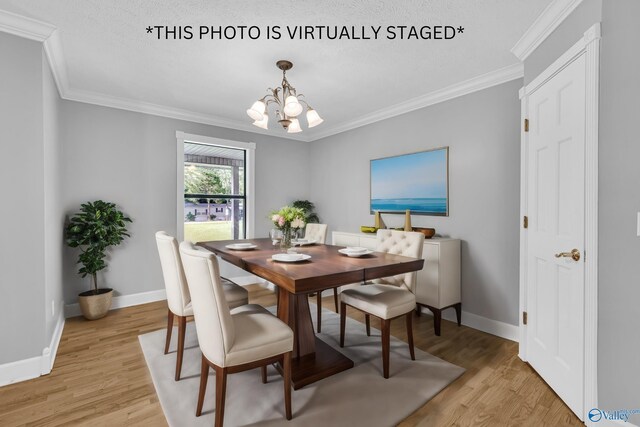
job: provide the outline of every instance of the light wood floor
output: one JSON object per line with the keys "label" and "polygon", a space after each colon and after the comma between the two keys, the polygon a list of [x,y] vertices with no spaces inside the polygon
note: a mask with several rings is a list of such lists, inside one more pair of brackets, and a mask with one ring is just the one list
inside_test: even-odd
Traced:
{"label": "light wood floor", "polygon": [[[166,327],[166,301],[112,311],[106,318],[90,322],[80,318],[67,319],[53,370],[50,375],[0,388],[0,426],[51,426],[66,425],[117,426],[121,425],[152,426],[166,426],[165,420],[138,342],[138,335]],[[517,357],[517,344],[476,330],[444,321],[441,338],[434,335],[432,317],[424,315],[415,318],[414,329],[416,347],[467,369],[465,374],[399,425],[404,426],[484,426],[521,425],[542,426],[582,425],[579,421],[532,369]],[[253,284],[250,289],[250,302],[267,306],[276,303],[272,292]],[[391,331],[394,336],[407,341],[403,320],[393,322]],[[363,322],[363,316],[351,310],[349,315]],[[326,298],[323,305],[332,310],[332,298]],[[379,327],[373,318],[373,326]]]}

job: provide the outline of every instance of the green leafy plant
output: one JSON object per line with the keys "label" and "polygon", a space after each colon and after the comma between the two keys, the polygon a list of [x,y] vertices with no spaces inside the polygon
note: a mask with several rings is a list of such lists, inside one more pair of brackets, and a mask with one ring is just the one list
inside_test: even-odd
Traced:
{"label": "green leafy plant", "polygon": [[73,248],[80,248],[81,252],[76,263],[83,265],[77,272],[83,277],[92,275],[93,293],[98,294],[97,272],[103,270],[107,265],[105,261],[106,252],[109,247],[119,245],[125,238],[130,236],[127,232],[127,223],[133,221],[118,209],[115,204],[99,200],[82,204],[79,212],[72,217],[66,229],[66,243]]}
{"label": "green leafy plant", "polygon": [[292,207],[297,208],[302,210],[304,214],[306,223],[319,223],[320,221],[319,217],[314,211],[315,207],[314,203],[307,200],[297,200],[292,203]]}
{"label": "green leafy plant", "polygon": [[185,220],[189,222],[191,222],[195,221],[196,217],[192,212],[188,212],[185,216]]}

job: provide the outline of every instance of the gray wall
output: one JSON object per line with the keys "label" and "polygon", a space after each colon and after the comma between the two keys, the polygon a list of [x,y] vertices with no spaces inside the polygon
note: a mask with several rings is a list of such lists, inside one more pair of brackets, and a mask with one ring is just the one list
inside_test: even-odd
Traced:
{"label": "gray wall", "polygon": [[[295,199],[308,197],[308,174],[307,167],[309,147],[306,143],[193,123],[70,101],[62,101],[63,182],[63,203],[67,214],[72,215],[83,201],[101,199],[116,202],[134,221],[130,228],[132,237],[113,250],[108,269],[98,276],[103,286],[113,287],[119,296],[164,288],[154,237],[156,231],[163,230],[176,235],[176,131],[256,143],[256,236],[266,237],[270,228],[267,213]],[[67,303],[75,303],[77,293],[88,289],[90,278],[82,279],[75,273],[77,251],[67,248],[64,255],[65,299]],[[273,136],[282,130],[274,128]]]}
{"label": "gray wall", "polygon": [[[640,158],[640,146],[637,129],[640,93],[638,45],[640,41],[640,28],[637,21],[640,16],[640,0],[616,0],[603,2],[602,26],[599,175],[599,329],[598,374],[600,407],[605,409],[640,408],[640,324],[637,313],[640,295],[640,238],[636,234],[636,216],[640,209],[640,168],[637,163]],[[640,414],[632,418],[633,424],[640,425]]]}
{"label": "gray wall", "polygon": [[64,235],[63,231],[65,220],[64,209],[62,203],[61,181],[62,171],[61,163],[63,154],[61,142],[59,125],[60,121],[59,112],[61,101],[46,57],[43,52],[42,57],[43,83],[43,151],[44,169],[44,203],[43,207],[44,219],[44,282],[45,288],[44,305],[46,329],[45,342],[49,343],[53,334],[59,316],[63,314],[63,297],[62,256],[64,248]]}
{"label": "gray wall", "polygon": [[[330,230],[357,231],[361,225],[372,225],[374,221],[369,212],[369,160],[445,146],[450,146],[450,217],[412,216],[413,225],[435,227],[438,233],[462,239],[462,294],[464,311],[514,325],[518,324],[519,279],[518,272],[519,232],[520,108],[518,92],[523,80],[517,80],[311,143],[311,182],[310,193],[317,206],[322,221],[330,225]],[[385,215],[384,219],[388,226],[401,226],[405,215]]]}
{"label": "gray wall", "polygon": [[42,218],[42,205],[44,193],[43,148],[43,136],[42,48],[40,43],[0,33],[0,56],[2,64],[0,68],[0,126],[2,138],[0,142],[0,193],[2,197],[2,207],[0,211],[0,222],[3,228],[0,243],[0,313],[3,325],[0,329],[0,364],[41,355],[45,342],[43,325],[45,321],[44,298],[44,251],[42,240],[44,225]]}
{"label": "gray wall", "polygon": [[585,31],[591,27],[594,23],[601,21],[602,11],[602,0],[584,0],[546,40],[524,61],[525,71],[524,81],[525,85],[530,82],[550,65],[575,43],[583,37]]}

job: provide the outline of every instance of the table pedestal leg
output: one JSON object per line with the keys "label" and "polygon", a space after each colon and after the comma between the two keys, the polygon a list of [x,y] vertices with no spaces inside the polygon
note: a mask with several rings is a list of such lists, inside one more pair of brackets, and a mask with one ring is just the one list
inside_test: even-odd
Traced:
{"label": "table pedestal leg", "polygon": [[355,366],[351,360],[315,336],[308,301],[307,294],[293,294],[279,287],[279,294],[278,317],[292,328],[294,335],[294,344],[292,366],[292,382],[295,390],[307,385]]}

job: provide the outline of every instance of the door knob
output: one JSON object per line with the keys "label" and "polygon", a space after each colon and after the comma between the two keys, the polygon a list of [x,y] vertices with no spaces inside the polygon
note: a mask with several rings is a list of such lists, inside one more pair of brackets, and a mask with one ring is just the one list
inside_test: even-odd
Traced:
{"label": "door knob", "polygon": [[572,249],[571,252],[563,252],[555,254],[556,259],[557,258],[566,257],[570,257],[575,261],[579,261],[581,256],[580,251],[577,249]]}

